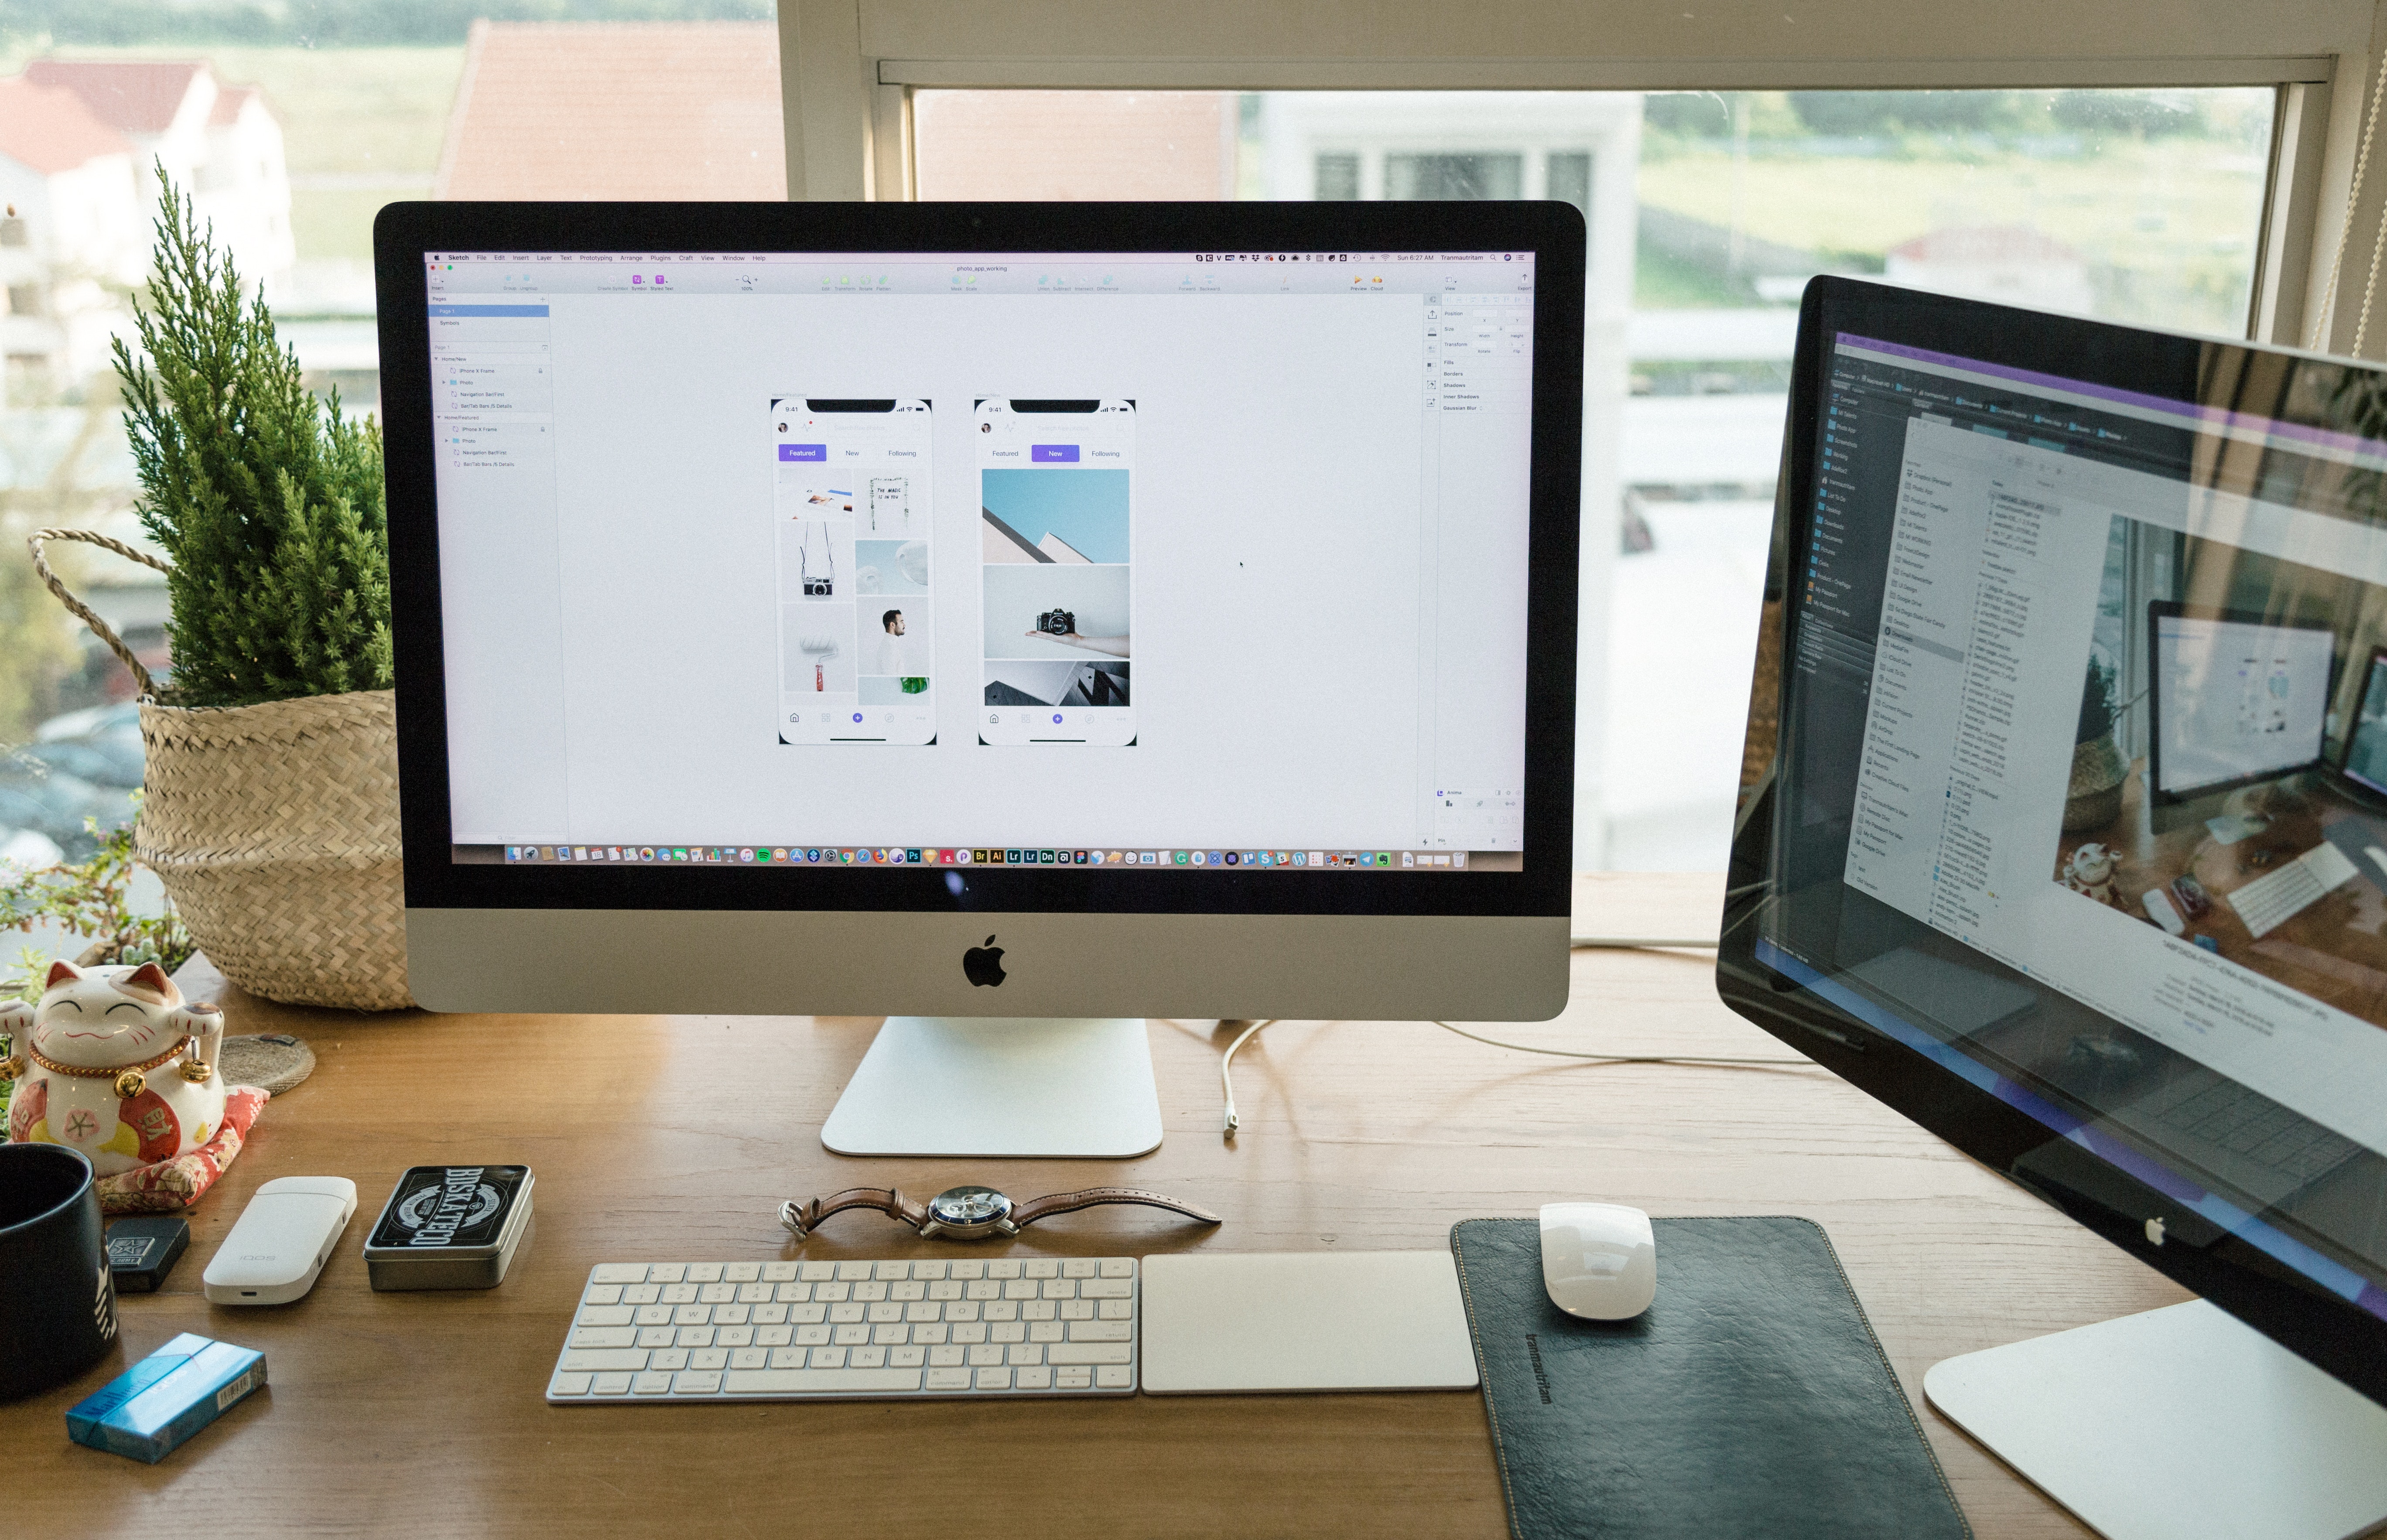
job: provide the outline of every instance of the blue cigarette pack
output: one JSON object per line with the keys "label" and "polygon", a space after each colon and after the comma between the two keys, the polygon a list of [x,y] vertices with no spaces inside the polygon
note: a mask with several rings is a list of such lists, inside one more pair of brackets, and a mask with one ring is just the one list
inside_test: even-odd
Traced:
{"label": "blue cigarette pack", "polygon": [[66,1412],[70,1440],[150,1463],[157,1462],[267,1381],[263,1353],[183,1332]]}

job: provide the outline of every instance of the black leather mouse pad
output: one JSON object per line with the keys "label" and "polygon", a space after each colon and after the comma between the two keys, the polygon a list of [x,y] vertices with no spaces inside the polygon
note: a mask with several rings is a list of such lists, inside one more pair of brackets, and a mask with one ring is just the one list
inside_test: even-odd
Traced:
{"label": "black leather mouse pad", "polygon": [[1476,1219],[1459,1222],[1450,1232],[1514,1536],[1519,1539],[1765,1536],[1769,1540],[1935,1540],[1972,1534],[1820,1226],[1797,1217],[1656,1218],[1657,1293],[1652,1307],[1632,1321],[1602,1324],[1569,1317],[1550,1304],[1542,1281],[1537,1219]]}

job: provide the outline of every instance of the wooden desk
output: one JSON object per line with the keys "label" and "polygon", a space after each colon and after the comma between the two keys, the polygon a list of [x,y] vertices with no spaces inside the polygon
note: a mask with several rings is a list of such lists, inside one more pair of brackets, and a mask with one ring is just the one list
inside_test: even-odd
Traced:
{"label": "wooden desk", "polygon": [[[1152,1037],[1168,1134],[1160,1151],[1135,1163],[849,1161],[823,1151],[816,1130],[871,1035],[867,1021],[730,1018],[363,1017],[226,999],[234,1031],[297,1030],[320,1055],[314,1078],[268,1107],[246,1153],[193,1217],[194,1243],[162,1294],[123,1300],[124,1350],[68,1386],[0,1409],[0,1509],[16,1534],[893,1534],[1502,1536],[1506,1521],[1480,1397],[1463,1394],[1015,1403],[549,1408],[540,1398],[587,1268],[602,1259],[781,1257],[776,1203],[869,1180],[922,1192],[983,1178],[1019,1196],[1130,1179],[1209,1205],[1228,1218],[1214,1232],[1135,1210],[1097,1210],[1039,1226],[1013,1255],[1444,1246],[1452,1222],[1593,1195],[1670,1214],[1800,1213],[1825,1224],[1918,1410],[1922,1370],[1941,1357],[2179,1301],[2179,1288],[1821,1070],[1576,1066],[1478,1045],[1423,1024],[1279,1024],[1238,1055],[1239,1140],[1220,1141],[1216,1035],[1207,1023],[1155,1023]],[[527,1161],[538,1174],[536,1225],[501,1288],[485,1293],[373,1294],[357,1249],[398,1171],[411,1163]],[[184,1329],[263,1348],[272,1383],[154,1469],[67,1443],[62,1409]],[[1789,1052],[1718,1004],[1706,953],[1579,953],[1573,1004],[1561,1019],[1495,1033],[1549,1046],[1774,1055]],[[200,1272],[249,1193],[269,1178],[303,1173],[353,1177],[360,1213],[310,1297],[287,1308],[217,1309],[199,1296]],[[1922,1420],[1978,1534],[1989,1538],[2084,1532],[1926,1409]],[[1578,923],[1603,933],[1697,934],[1714,926],[1717,877],[1585,878]],[[855,1213],[804,1248],[809,1256],[954,1254]]]}

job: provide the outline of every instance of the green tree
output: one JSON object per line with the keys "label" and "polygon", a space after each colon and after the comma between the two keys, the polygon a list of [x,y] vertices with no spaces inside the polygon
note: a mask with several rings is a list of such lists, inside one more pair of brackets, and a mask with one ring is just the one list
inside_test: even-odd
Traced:
{"label": "green tree", "polygon": [[114,352],[127,403],[126,421],[141,487],[138,516],[176,568],[169,582],[174,703],[191,706],[233,706],[295,697],[389,688],[393,672],[382,442],[373,420],[346,417],[335,396],[320,405],[302,383],[296,353],[279,345],[263,297],[246,297],[235,269],[161,169],[156,273],[137,319],[141,355],[117,338]]}

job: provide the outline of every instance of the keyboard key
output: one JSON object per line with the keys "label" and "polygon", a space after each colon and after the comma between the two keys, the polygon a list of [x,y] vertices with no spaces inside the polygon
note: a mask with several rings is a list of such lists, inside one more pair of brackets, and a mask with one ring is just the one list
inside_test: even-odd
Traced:
{"label": "keyboard key", "polygon": [[966,1281],[982,1279],[987,1276],[985,1269],[987,1265],[982,1259],[953,1260],[949,1265],[948,1278]]}
{"label": "keyboard key", "polygon": [[1096,1388],[1112,1389],[1132,1389],[1132,1371],[1126,1368],[1104,1367],[1096,1370]]}
{"label": "keyboard key", "polygon": [[790,1344],[795,1328],[786,1325],[756,1327],[754,1341],[756,1345],[766,1347],[785,1346]]}
{"label": "keyboard key", "polygon": [[1013,1301],[1037,1298],[1039,1294],[1039,1283],[1025,1279],[1007,1281],[1004,1286],[1003,1294],[1004,1299]]}
{"label": "keyboard key", "polygon": [[749,1324],[749,1313],[752,1306],[733,1304],[714,1306],[713,1322],[717,1326],[741,1326]]}
{"label": "keyboard key", "polygon": [[869,1340],[870,1328],[863,1323],[836,1325],[832,1329],[831,1342],[842,1345],[852,1345],[865,1343]]}
{"label": "keyboard key", "polygon": [[632,1324],[637,1307],[621,1305],[590,1305],[582,1306],[576,1319],[576,1325],[584,1327],[619,1326]]}
{"label": "keyboard key", "polygon": [[1096,1315],[1096,1302],[1080,1299],[1059,1303],[1059,1318],[1065,1321],[1092,1319]]}
{"label": "keyboard key", "polygon": [[1094,1259],[1083,1258],[1071,1258],[1063,1263],[1061,1276],[1067,1279],[1076,1280],[1096,1277],[1097,1263]]}
{"label": "keyboard key", "polygon": [[589,1306],[613,1306],[620,1303],[623,1290],[621,1285],[591,1284],[586,1290],[583,1296],[583,1304]]}
{"label": "keyboard key", "polygon": [[711,1346],[714,1340],[714,1329],[709,1326],[682,1326],[677,1329],[674,1345],[690,1348]]}
{"label": "keyboard key", "polygon": [[1069,1323],[1067,1333],[1069,1340],[1075,1342],[1126,1342],[1131,1340],[1131,1322],[1124,1320],[1112,1321],[1085,1321]]}
{"label": "keyboard key", "polygon": [[731,1371],[724,1377],[723,1390],[730,1395],[852,1394],[881,1394],[913,1392],[921,1388],[921,1371],[910,1369],[851,1370],[773,1370]]}
{"label": "keyboard key", "polygon": [[643,1372],[637,1375],[631,1385],[632,1394],[642,1395],[662,1395],[669,1393],[673,1381],[673,1375],[663,1372]]}
{"label": "keyboard key", "polygon": [[884,1346],[872,1345],[856,1347],[851,1350],[848,1366],[854,1368],[879,1368],[885,1366],[887,1350]]}
{"label": "keyboard key", "polygon": [[659,1286],[652,1283],[646,1283],[625,1287],[623,1291],[622,1302],[635,1306],[648,1306],[658,1302],[661,1291]]}
{"label": "keyboard key", "polygon": [[749,1326],[734,1325],[716,1328],[714,1337],[715,1344],[723,1347],[735,1348],[750,1345],[754,1340],[754,1328]]}
{"label": "keyboard key", "polygon": [[1049,1322],[1055,1319],[1059,1302],[1049,1300],[1023,1301],[1019,1307],[1019,1319]]}
{"label": "keyboard key", "polygon": [[697,1298],[698,1285],[684,1282],[669,1284],[663,1287],[661,1296],[661,1303],[676,1306],[694,1303]]}
{"label": "keyboard key", "polygon": [[915,1325],[912,1329],[911,1341],[917,1344],[942,1344],[948,1340],[949,1328],[941,1323]]}
{"label": "keyboard key", "polygon": [[816,1369],[837,1369],[845,1367],[848,1350],[841,1346],[824,1346],[812,1349],[810,1366]]}
{"label": "keyboard key", "polygon": [[635,1306],[635,1323],[642,1326],[666,1326],[672,1323],[675,1307],[657,1304]]}
{"label": "keyboard key", "polygon": [[723,1275],[723,1263],[699,1263],[687,1265],[686,1281],[693,1283],[705,1284],[718,1282]]}
{"label": "keyboard key", "polygon": [[984,1323],[964,1323],[949,1326],[950,1340],[957,1344],[972,1344],[986,1343],[988,1328]]}
{"label": "keyboard key", "polygon": [[710,1282],[701,1286],[698,1292],[698,1301],[707,1304],[722,1304],[735,1301],[737,1286],[724,1282]]}
{"label": "keyboard key", "polygon": [[797,1276],[798,1264],[791,1262],[774,1262],[764,1265],[761,1274],[762,1280],[775,1283],[795,1280]]}
{"label": "keyboard key", "polygon": [[1050,1345],[1045,1350],[1048,1361],[1055,1364],[1096,1365],[1125,1365],[1131,1360],[1131,1349],[1128,1344],[1069,1343]]}
{"label": "keyboard key", "polygon": [[1055,1388],[1065,1390],[1080,1390],[1091,1388],[1092,1370],[1087,1367],[1052,1369],[1047,1370],[1055,1376],[1054,1382]]}
{"label": "keyboard key", "polygon": [[928,1351],[927,1347],[914,1345],[890,1348],[888,1361],[890,1368],[918,1368],[924,1366]]}
{"label": "keyboard key", "polygon": [[974,1388],[980,1391],[998,1391],[1011,1388],[1012,1371],[1007,1368],[981,1368],[977,1370]]}
{"label": "keyboard key", "polygon": [[637,1328],[625,1326],[585,1326],[575,1329],[569,1340],[569,1345],[575,1348],[604,1348],[629,1347],[637,1345]]}
{"label": "keyboard key", "polygon": [[1004,1362],[1013,1367],[1039,1365],[1042,1363],[1045,1350],[1043,1346],[1032,1344],[1021,1344],[1008,1346],[1004,1351]]}
{"label": "keyboard key", "polygon": [[726,1349],[716,1347],[697,1349],[690,1352],[688,1367],[698,1370],[720,1370],[726,1367],[728,1355]]}
{"label": "keyboard key", "polygon": [[662,1284],[673,1284],[681,1282],[685,1276],[687,1267],[683,1264],[650,1264],[646,1270],[646,1281]]}
{"label": "keyboard key", "polygon": [[742,1284],[757,1281],[761,1275],[761,1264],[752,1262],[730,1263],[724,1269],[723,1277],[726,1281]]}
{"label": "keyboard key", "polygon": [[1081,1297],[1100,1299],[1130,1297],[1133,1291],[1132,1280],[1123,1279],[1100,1278],[1084,1281],[1078,1286]]}
{"label": "keyboard key", "polygon": [[666,1348],[674,1345],[678,1329],[665,1325],[638,1328],[636,1345],[644,1348]]}
{"label": "keyboard key", "polygon": [[1098,1263],[1097,1271],[1102,1279],[1131,1279],[1134,1275],[1134,1262],[1130,1259],[1103,1259]]}
{"label": "keyboard key", "polygon": [[712,1395],[719,1392],[723,1376],[717,1371],[701,1371],[690,1370],[679,1373],[673,1377],[673,1385],[676,1392],[684,1395]]}
{"label": "keyboard key", "polygon": [[1016,1321],[1020,1319],[1020,1309],[1021,1302],[1010,1300],[986,1302],[982,1308],[982,1319],[989,1321]]}
{"label": "keyboard key", "polygon": [[824,1262],[805,1262],[801,1265],[799,1278],[807,1282],[816,1282],[831,1280],[836,1276],[834,1264]]}
{"label": "keyboard key", "polygon": [[566,1371],[638,1370],[646,1368],[648,1354],[644,1349],[628,1348],[606,1350],[566,1350],[560,1367]]}
{"label": "keyboard key", "polygon": [[744,1281],[737,1286],[736,1298],[740,1304],[751,1305],[767,1302],[773,1298],[773,1285],[758,1281]]}
{"label": "keyboard key", "polygon": [[997,1344],[1013,1344],[1027,1341],[1027,1327],[1025,1323],[1012,1321],[993,1324],[989,1329],[989,1341]]}
{"label": "keyboard key", "polygon": [[873,1278],[881,1281],[897,1281],[906,1279],[910,1273],[910,1264],[906,1261],[882,1261],[876,1264],[873,1272]]}
{"label": "keyboard key", "polygon": [[653,1370],[670,1370],[675,1371],[688,1368],[690,1350],[673,1348],[654,1351],[650,1357],[648,1368]]}
{"label": "keyboard key", "polygon": [[872,1276],[872,1264],[865,1261],[848,1261],[836,1264],[836,1278],[840,1281],[866,1281]]}
{"label": "keyboard key", "polygon": [[595,1373],[591,1378],[590,1391],[593,1395],[620,1395],[628,1394],[633,1376],[626,1372]]}
{"label": "keyboard key", "polygon": [[805,1346],[824,1344],[829,1343],[831,1329],[825,1324],[801,1325],[794,1330],[793,1340],[796,1344]]}
{"label": "keyboard key", "polygon": [[729,1368],[735,1370],[767,1368],[769,1354],[765,1348],[753,1346],[737,1348],[731,1351],[729,1358]]}
{"label": "keyboard key", "polygon": [[1029,1341],[1038,1343],[1052,1343],[1065,1340],[1066,1323],[1047,1320],[1031,1323],[1029,1328]]}
{"label": "keyboard key", "polygon": [[645,1264],[600,1264],[592,1270],[591,1282],[601,1284],[635,1284],[646,1281],[648,1269]]}
{"label": "keyboard key", "polygon": [[947,1390],[967,1390],[971,1382],[971,1371],[966,1369],[932,1368],[926,1371],[927,1388],[933,1391]]}
{"label": "keyboard key", "polygon": [[1042,1367],[1017,1368],[1015,1371],[1015,1386],[1020,1390],[1044,1390],[1052,1387],[1054,1370]]}
{"label": "keyboard key", "polygon": [[1017,1280],[1022,1277],[1023,1262],[1017,1259],[991,1260],[986,1265],[985,1277],[991,1280]]}
{"label": "keyboard key", "polygon": [[865,1304],[882,1302],[887,1299],[890,1285],[883,1281],[858,1282],[852,1286],[852,1300]]}
{"label": "keyboard key", "polygon": [[941,1260],[932,1261],[916,1261],[912,1266],[911,1278],[926,1281],[945,1280],[948,1275],[948,1262]]}
{"label": "keyboard key", "polygon": [[553,1396],[578,1396],[588,1393],[594,1376],[587,1373],[558,1373],[552,1378],[549,1394]]}
{"label": "keyboard key", "polygon": [[984,1367],[999,1365],[1004,1362],[1004,1350],[1001,1346],[992,1344],[979,1344],[967,1348],[967,1362],[974,1367]]}
{"label": "keyboard key", "polygon": [[1041,1297],[1047,1300],[1067,1300],[1077,1297],[1079,1287],[1078,1281],[1062,1279],[1047,1281],[1041,1285]]}
{"label": "keyboard key", "polygon": [[1106,1300],[1099,1302],[1098,1318],[1104,1319],[1132,1319],[1132,1303],[1127,1299],[1117,1300]]}
{"label": "keyboard key", "polygon": [[966,1349],[957,1345],[937,1345],[928,1349],[928,1362],[932,1369],[952,1368],[964,1365]]}
{"label": "keyboard key", "polygon": [[803,1303],[812,1297],[812,1285],[799,1282],[782,1282],[776,1286],[773,1298],[783,1303]]}
{"label": "keyboard key", "polygon": [[907,1326],[900,1322],[890,1324],[880,1324],[873,1326],[871,1339],[873,1344],[882,1345],[902,1344],[909,1340],[909,1330]]}
{"label": "keyboard key", "polygon": [[1052,1280],[1061,1277],[1059,1259],[1033,1259],[1025,1262],[1022,1275],[1029,1280]]}

